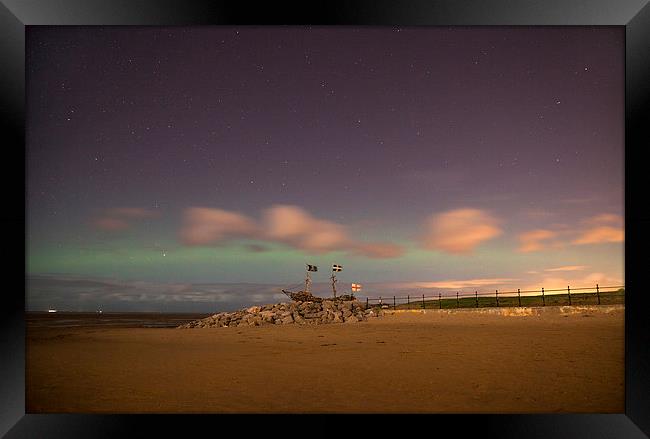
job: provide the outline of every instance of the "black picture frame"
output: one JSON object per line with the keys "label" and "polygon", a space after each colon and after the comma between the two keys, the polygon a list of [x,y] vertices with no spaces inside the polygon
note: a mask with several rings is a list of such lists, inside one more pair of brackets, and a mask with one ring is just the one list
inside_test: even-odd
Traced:
{"label": "black picture frame", "polygon": [[[25,414],[25,309],[24,282],[16,282],[21,267],[25,272],[25,259],[19,259],[26,242],[19,243],[18,229],[25,229],[25,192],[18,194],[19,178],[26,182],[25,167],[18,164],[25,159],[25,28],[34,25],[196,25],[221,24],[288,25],[294,24],[335,25],[596,25],[624,26],[626,34],[625,173],[625,262],[626,305],[625,414],[471,415],[428,415],[406,420],[385,416],[362,417],[346,426],[369,433],[399,431],[420,426],[431,433],[450,428],[454,435],[470,434],[485,437],[543,437],[640,438],[650,436],[650,355],[650,319],[646,318],[649,292],[644,291],[641,267],[646,267],[650,217],[644,207],[645,167],[642,154],[650,139],[650,7],[647,0],[547,0],[412,0],[401,2],[381,0],[339,0],[292,3],[231,1],[113,0],[4,0],[0,5],[0,85],[2,89],[0,108],[5,125],[4,172],[0,173],[5,205],[0,218],[14,249],[5,251],[4,271],[13,282],[4,292],[0,312],[0,433],[9,438],[28,437],[83,437],[152,436],[153,432],[186,436],[197,428],[217,434],[229,427],[252,429],[250,433],[263,432],[267,419],[254,423],[239,416],[197,415],[87,415]],[[278,430],[298,434],[313,421],[308,433],[325,425],[338,426],[329,419],[317,419],[303,415]],[[301,425],[294,432],[295,421]]]}

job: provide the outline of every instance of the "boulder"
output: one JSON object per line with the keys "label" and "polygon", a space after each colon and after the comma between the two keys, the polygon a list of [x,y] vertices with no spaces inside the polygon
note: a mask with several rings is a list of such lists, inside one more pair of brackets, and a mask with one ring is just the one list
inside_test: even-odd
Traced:
{"label": "boulder", "polygon": [[339,323],[343,322],[350,323],[367,320],[368,317],[376,317],[384,314],[381,310],[367,310],[358,301],[324,300],[320,302],[313,302],[309,301],[272,304],[273,305],[252,306],[238,311],[217,313],[203,319],[191,322],[178,326],[178,328],[232,327],[247,326],[257,326],[273,324],[318,324]]}
{"label": "boulder", "polygon": [[300,324],[305,322],[305,320],[299,313],[295,312],[292,315],[294,322]]}
{"label": "boulder", "polygon": [[304,318],[307,319],[318,319],[322,316],[322,312],[317,312],[313,313],[310,313],[304,314]]}
{"label": "boulder", "polygon": [[339,303],[341,307],[341,309],[346,309],[351,310],[352,308],[352,302],[350,301],[339,301]]}
{"label": "boulder", "polygon": [[326,300],[321,303],[322,309],[326,309],[327,310],[335,308],[335,306],[334,302],[329,300]]}

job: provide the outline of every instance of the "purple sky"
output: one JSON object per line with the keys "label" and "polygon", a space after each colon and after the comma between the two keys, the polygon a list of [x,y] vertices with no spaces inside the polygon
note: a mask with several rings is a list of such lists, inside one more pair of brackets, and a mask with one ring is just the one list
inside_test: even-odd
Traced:
{"label": "purple sky", "polygon": [[[31,27],[28,32],[28,128],[27,133],[28,275],[46,279],[112,279],[120,282],[203,283],[294,283],[302,279],[304,262],[345,264],[341,282],[435,282],[476,279],[525,286],[553,280],[560,282],[623,281],[623,177],[624,30],[616,27],[310,27]],[[31,291],[45,305],[51,287]],[[543,278],[544,272],[565,277]]]}

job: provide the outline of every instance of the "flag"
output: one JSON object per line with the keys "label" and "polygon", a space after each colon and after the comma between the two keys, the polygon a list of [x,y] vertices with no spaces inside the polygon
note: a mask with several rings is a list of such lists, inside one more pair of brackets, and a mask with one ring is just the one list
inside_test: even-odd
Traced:
{"label": "flag", "polygon": [[307,271],[315,272],[318,271],[317,268],[317,266],[313,265],[307,264]]}
{"label": "flag", "polygon": [[356,291],[360,291],[362,287],[361,284],[358,284],[352,283],[352,287],[351,288],[353,292]]}
{"label": "flag", "polygon": [[332,271],[342,271],[342,266],[337,264],[333,264],[332,267]]}

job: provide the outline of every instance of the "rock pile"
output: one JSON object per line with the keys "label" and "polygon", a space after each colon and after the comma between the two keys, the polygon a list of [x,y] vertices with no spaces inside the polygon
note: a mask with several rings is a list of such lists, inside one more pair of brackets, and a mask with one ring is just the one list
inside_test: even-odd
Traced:
{"label": "rock pile", "polygon": [[382,310],[364,309],[365,307],[357,301],[337,301],[325,300],[321,302],[294,302],[260,306],[254,306],[246,309],[233,312],[223,312],[179,326],[179,328],[192,328],[246,326],[257,326],[273,324],[316,324],[339,323],[354,323],[367,320],[368,317],[376,317],[383,314]]}

